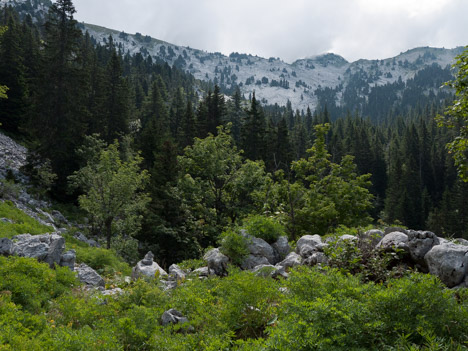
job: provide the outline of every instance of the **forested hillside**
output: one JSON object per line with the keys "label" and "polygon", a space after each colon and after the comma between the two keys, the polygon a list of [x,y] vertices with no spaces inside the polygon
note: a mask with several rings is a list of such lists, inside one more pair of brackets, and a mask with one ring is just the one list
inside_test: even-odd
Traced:
{"label": "forested hillside", "polygon": [[[384,223],[399,223],[414,228],[425,228],[447,236],[467,236],[467,186],[457,178],[453,163],[444,146],[452,139],[455,131],[445,128],[438,128],[434,119],[451,101],[450,95],[440,92],[427,96],[414,89],[415,96],[381,91],[388,99],[396,99],[402,107],[408,101],[418,101],[418,107],[397,109],[383,116],[378,111],[385,106],[371,104],[372,98],[363,108],[370,117],[364,119],[359,112],[340,111],[340,117],[331,123],[329,108],[337,110],[334,104],[315,111],[298,111],[290,103],[285,107],[261,106],[255,93],[246,102],[238,90],[230,97],[174,67],[152,62],[151,57],[121,52],[110,36],[105,46],[94,43],[88,34],[82,34],[73,18],[73,4],[63,1],[53,6],[44,26],[36,26],[29,15],[20,21],[15,11],[7,6],[2,9],[1,22],[7,28],[1,40],[0,81],[8,87],[8,99],[1,99],[0,120],[3,130],[25,141],[30,147],[28,170],[34,181],[59,201],[73,203],[86,189],[86,185],[71,187],[69,176],[92,161],[90,152],[77,152],[89,141],[86,136],[97,135],[100,149],[118,140],[122,161],[128,160],[138,151],[141,155],[140,167],[151,175],[143,190],[150,198],[141,228],[130,233],[168,262],[198,256],[201,248],[216,243],[218,233],[251,213],[278,213],[293,237],[313,229],[300,226],[293,214],[311,205],[305,201],[309,180],[301,184],[306,189],[297,189],[301,177],[294,162],[308,162],[317,155],[308,151],[316,139],[318,125],[332,123],[324,132],[326,146],[321,157],[344,168],[342,157],[353,155],[351,174],[360,175],[370,174],[369,183],[360,183],[372,196],[366,197],[362,212],[337,214],[336,208],[325,216],[318,207],[309,216],[330,217],[314,230],[323,235],[339,225],[349,225],[366,218]],[[451,76],[434,66],[418,73],[406,86],[418,81],[433,87],[440,85]],[[105,224],[94,223],[97,235]],[[210,151],[211,143],[221,143]],[[189,175],[193,183],[186,183]]]}

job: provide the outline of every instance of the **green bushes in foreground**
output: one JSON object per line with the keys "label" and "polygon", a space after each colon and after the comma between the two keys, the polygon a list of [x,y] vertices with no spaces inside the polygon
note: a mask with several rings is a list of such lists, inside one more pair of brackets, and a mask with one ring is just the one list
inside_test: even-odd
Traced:
{"label": "green bushes in foreground", "polygon": [[[139,280],[126,287],[122,295],[113,297],[73,288],[72,274],[61,269],[55,271],[30,259],[11,258],[0,258],[0,350],[233,350],[467,350],[468,330],[468,293],[464,290],[453,291],[444,288],[434,276],[420,274],[413,274],[400,279],[389,279],[386,284],[362,283],[359,278],[343,274],[333,269],[322,270],[306,267],[292,270],[287,280],[276,280],[258,277],[249,272],[230,269],[228,277],[222,278],[215,277],[203,280],[193,277],[188,279],[172,291],[163,291],[156,282]],[[162,326],[160,320],[163,312],[171,308],[179,310],[190,321],[186,324]]]}

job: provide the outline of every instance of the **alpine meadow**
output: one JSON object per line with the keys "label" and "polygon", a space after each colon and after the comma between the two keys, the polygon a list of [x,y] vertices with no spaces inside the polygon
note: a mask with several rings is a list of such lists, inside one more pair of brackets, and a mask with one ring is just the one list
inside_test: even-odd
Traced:
{"label": "alpine meadow", "polygon": [[[266,58],[233,50],[227,55],[174,44],[138,32],[134,34],[80,21],[73,0],[0,0],[0,351],[68,350],[181,350],[356,351],[361,350],[468,351],[468,46],[451,48],[414,47],[391,58],[351,61],[331,52],[287,62],[278,57]],[[152,25],[182,38],[185,32],[203,39],[205,24],[196,22],[208,2],[192,3],[182,0],[173,4],[156,1],[138,17],[142,27],[156,11],[160,17]],[[210,4],[208,13],[236,23],[234,4]],[[246,28],[236,27],[236,37],[250,45],[263,36],[265,16],[259,19],[249,41],[242,36]],[[225,45],[236,43],[213,16],[210,41],[220,37]],[[309,28],[311,38],[338,31],[319,22]],[[106,11],[109,20],[124,9],[124,1],[117,0]],[[283,45],[288,48],[307,34],[303,31],[288,42],[275,41],[272,50]],[[358,19],[365,1],[337,2],[355,9]],[[424,9],[429,12],[436,3],[450,8],[456,0],[436,1]],[[303,17],[297,16],[284,33],[299,26]],[[174,10],[178,15],[177,29],[168,24]],[[131,10],[122,28],[134,26]],[[288,6],[301,11],[301,2],[292,1]],[[245,9],[246,27],[254,14]],[[346,40],[325,39],[336,46]],[[355,40],[371,43],[372,35]],[[94,4],[97,13],[105,1]],[[282,8],[273,0],[270,8]]]}

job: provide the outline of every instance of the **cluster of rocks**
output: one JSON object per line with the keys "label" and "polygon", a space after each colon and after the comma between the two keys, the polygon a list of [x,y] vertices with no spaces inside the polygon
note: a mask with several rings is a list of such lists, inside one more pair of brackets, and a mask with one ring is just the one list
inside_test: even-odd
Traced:
{"label": "cluster of rocks", "polygon": [[[323,240],[319,235],[305,235],[297,241],[295,252],[291,250],[286,237],[280,237],[277,242],[271,245],[259,238],[252,238],[248,247],[250,253],[241,264],[241,268],[254,272],[258,275],[275,277],[279,276],[288,277],[287,271],[292,267],[300,265],[327,265],[329,259],[323,250],[330,245],[336,245],[346,241],[352,245],[367,246],[370,250],[385,251],[393,251],[398,250],[403,253],[403,258],[409,262],[420,271],[436,275],[448,288],[459,287],[468,287],[468,240],[458,239],[452,242],[440,237],[429,231],[408,230],[395,227],[390,227],[382,231],[376,229],[368,231],[357,237],[352,235],[344,235],[340,237]],[[231,259],[223,254],[219,248],[215,248],[206,253],[204,258],[208,266],[197,270],[200,276],[207,276],[211,274],[222,276],[227,274],[226,268]]]}
{"label": "cluster of rocks", "polygon": [[141,278],[148,279],[152,279],[159,278],[161,284],[164,290],[171,289],[175,288],[175,287],[186,279],[186,274],[177,264],[172,264],[169,268],[169,274],[155,262],[153,253],[151,251],[146,254],[144,258],[135,265],[132,270],[132,281]]}
{"label": "cluster of rocks", "polygon": [[0,238],[0,255],[7,256],[12,255],[22,257],[34,258],[41,262],[45,262],[52,268],[56,266],[69,267],[70,270],[75,271],[80,281],[88,286],[95,287],[105,287],[104,280],[95,270],[83,263],[79,264],[75,264],[76,258],[76,254],[75,250],[69,250],[65,252],[65,239],[57,232],[39,235],[22,234],[14,236],[12,239],[4,238]]}

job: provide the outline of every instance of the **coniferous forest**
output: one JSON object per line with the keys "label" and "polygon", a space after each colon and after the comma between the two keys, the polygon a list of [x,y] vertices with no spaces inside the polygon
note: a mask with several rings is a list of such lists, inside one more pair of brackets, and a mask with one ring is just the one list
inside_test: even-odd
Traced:
{"label": "coniferous forest", "polygon": [[[185,268],[196,268],[207,249],[224,243],[236,256],[243,247],[235,233],[241,226],[274,225],[293,242],[308,234],[324,236],[392,226],[435,232],[439,237],[468,239],[468,184],[466,180],[466,110],[456,115],[454,99],[466,89],[466,54],[456,73],[465,71],[465,83],[428,97],[414,90],[397,103],[392,91],[378,91],[364,104],[356,100],[351,111],[327,103],[326,90],[317,109],[297,110],[289,103],[285,106],[260,104],[261,96],[244,97],[238,88],[227,94],[220,86],[198,80],[180,69],[139,53],[132,56],[114,43],[111,35],[103,46],[80,27],[73,17],[75,10],[71,0],[59,0],[52,5],[45,23],[36,23],[30,15],[21,19],[11,6],[0,9],[0,131],[28,147],[27,163],[23,168],[37,197],[50,199],[65,215],[84,225],[86,235],[100,241],[103,248],[88,252],[69,236],[77,255],[104,275],[121,276],[149,250],[163,269],[182,261]],[[189,280],[167,295],[156,284],[142,280],[134,283],[120,299],[96,297],[77,290],[72,273],[63,268],[52,270],[22,258],[0,257],[0,350],[55,349],[64,344],[67,350],[191,350],[195,349],[296,350],[465,350],[468,314],[466,290],[457,292],[455,298],[434,278],[411,272],[369,279],[371,268],[349,268],[355,257],[335,252],[336,265],[325,274],[319,270],[293,269],[282,291],[282,281],[260,278],[231,266],[228,277],[217,280]],[[174,304],[191,316],[190,327],[177,325],[168,329],[151,322]],[[439,86],[455,77],[434,67],[419,74],[409,85],[431,73]],[[19,182],[12,173],[4,182]],[[452,120],[444,119],[449,110],[455,114]],[[124,280],[110,284],[126,286]]]}

